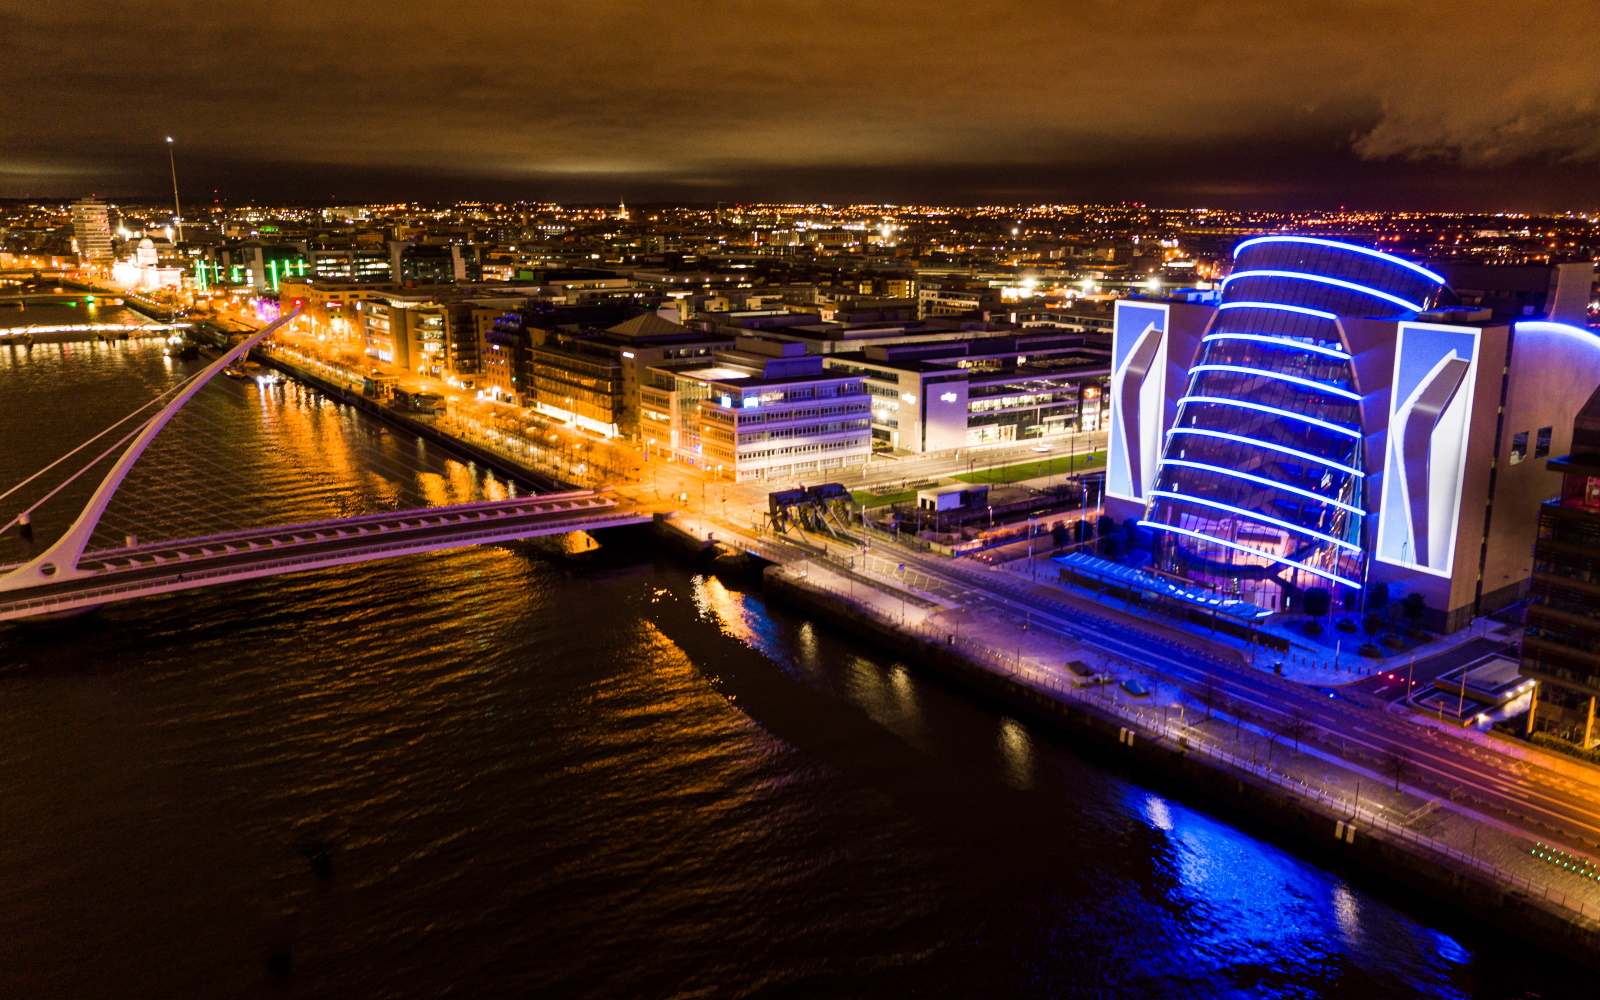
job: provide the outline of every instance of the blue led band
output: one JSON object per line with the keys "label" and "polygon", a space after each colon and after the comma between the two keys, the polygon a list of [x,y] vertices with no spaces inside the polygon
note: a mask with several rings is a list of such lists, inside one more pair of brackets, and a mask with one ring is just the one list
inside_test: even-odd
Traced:
{"label": "blue led band", "polygon": [[1214,543],[1266,559],[1271,562],[1290,566],[1351,587],[1360,587],[1356,582],[1293,560],[1250,547],[1179,527],[1146,520],[1138,521],[1140,526],[1187,536],[1200,540]]}
{"label": "blue led band", "polygon": [[1190,374],[1211,371],[1269,378],[1287,382],[1320,391],[1336,395],[1358,402],[1363,398],[1358,393],[1334,387],[1321,382],[1266,369],[1256,369],[1232,365],[1214,364],[1194,365],[1190,370]]}
{"label": "blue led band", "polygon": [[1364,471],[1326,458],[1278,444],[1227,432],[1201,428],[1187,427],[1174,427],[1167,434],[1184,434],[1211,437],[1270,450],[1305,460],[1318,463],[1348,474],[1365,477]]}
{"label": "blue led band", "polygon": [[1350,360],[1352,356],[1341,350],[1306,343],[1289,338],[1247,333],[1226,332],[1207,335],[1201,339],[1203,343],[1221,340],[1240,340],[1258,342],[1282,346],[1293,349],[1319,354],[1341,360]]}
{"label": "blue led band", "polygon": [[1356,283],[1304,272],[1267,269],[1237,271],[1223,281],[1223,288],[1236,279],[1250,277],[1276,277],[1309,281],[1334,286],[1379,298],[1402,307],[1411,312],[1423,312],[1425,307],[1383,291]]}
{"label": "blue led band", "polygon": [[1242,400],[1220,397],[1196,396],[1185,396],[1177,402],[1180,407],[1185,403],[1192,402],[1230,405],[1302,421],[1338,433],[1359,439],[1362,435],[1360,430],[1335,424],[1305,415],[1273,407]]}
{"label": "blue led band", "polygon": [[1380,259],[1386,262],[1402,266],[1440,285],[1448,284],[1443,277],[1419,265],[1396,256],[1366,247],[1319,238],[1289,235],[1259,237],[1244,241],[1235,247],[1233,253],[1235,259],[1243,249],[1256,244],[1274,242],[1304,243],[1360,253]]}
{"label": "blue led band", "polygon": [[1523,321],[1515,323],[1515,328],[1518,333],[1522,331],[1559,333],[1577,337],[1595,347],[1600,347],[1600,338],[1595,331],[1585,328],[1572,325],[1548,321]]}
{"label": "blue led band", "polygon": [[1219,310],[1246,308],[1262,309],[1295,313],[1332,321],[1336,321],[1338,317],[1335,313],[1299,306],[1275,303],[1251,301],[1236,301],[1218,305]]}
{"label": "blue led band", "polygon": [[1287,485],[1277,481],[1248,473],[1184,459],[1162,459],[1161,466],[1172,465],[1220,474],[1224,476],[1246,480],[1275,489],[1280,489],[1349,511],[1359,516],[1364,516],[1365,512],[1358,507],[1326,497],[1311,491]]}
{"label": "blue led band", "polygon": [[1363,551],[1360,546],[1324,533],[1254,511],[1216,501],[1167,490],[1152,490],[1149,495],[1153,497],[1164,496],[1180,502],[1188,502],[1210,507],[1241,516],[1251,520],[1273,525],[1288,531],[1300,533],[1344,548],[1357,553]]}

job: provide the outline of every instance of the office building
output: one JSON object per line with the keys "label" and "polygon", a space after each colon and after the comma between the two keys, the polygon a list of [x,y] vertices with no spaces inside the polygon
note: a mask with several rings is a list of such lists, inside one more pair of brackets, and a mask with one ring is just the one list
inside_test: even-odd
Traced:
{"label": "office building", "polygon": [[[1576,418],[1568,456],[1548,460],[1548,470],[1561,476],[1560,494],[1540,506],[1522,649],[1522,672],[1538,681],[1528,722],[1528,732],[1546,732],[1586,749],[1596,744],[1596,700],[1600,693],[1600,394],[1598,390]],[[1548,436],[1535,440],[1534,456],[1551,445]]]}
{"label": "office building", "polygon": [[922,319],[974,315],[981,316],[1001,307],[1000,292],[986,281],[955,277],[940,277],[922,280],[918,287],[918,317]]}
{"label": "office building", "polygon": [[1307,588],[1327,588],[1350,610],[1372,582],[1423,595],[1430,627],[1448,631],[1521,598],[1528,581],[1535,509],[1556,488],[1555,475],[1524,461],[1529,437],[1561,450],[1574,415],[1600,381],[1600,355],[1593,335],[1581,327],[1593,268],[1587,265],[1544,267],[1519,297],[1457,292],[1441,272],[1362,246],[1280,234],[1240,242],[1218,305],[1129,300],[1116,303],[1106,492],[1108,514],[1138,519],[1152,534],[1155,567],[1232,599],[1277,611],[1295,609]]}
{"label": "office building", "polygon": [[598,330],[591,325],[572,324],[544,332],[543,342],[530,348],[533,365],[534,407],[542,413],[608,436],[639,436],[639,388],[642,374],[652,367],[667,369],[705,364],[716,350],[733,347],[733,339],[689,329],[650,311]]}
{"label": "office building", "polygon": [[1030,335],[984,337],[975,340],[871,347],[861,351],[826,355],[826,367],[863,376],[872,399],[873,448],[918,453],[950,450],[991,443],[1054,440],[1100,429],[1108,402],[1109,352],[1087,343],[1090,337],[1044,330]]}
{"label": "office building", "polygon": [[114,257],[108,205],[89,196],[71,204],[71,217],[74,243],[80,264],[94,266],[110,265]]}
{"label": "office building", "polygon": [[367,354],[379,361],[440,378],[468,388],[478,388],[484,374],[482,353],[488,327],[509,311],[529,305],[532,291],[510,287],[482,287],[446,285],[429,288],[369,290],[357,288],[354,308]]}
{"label": "office building", "polygon": [[348,346],[358,345],[365,351],[366,342],[357,303],[400,291],[400,286],[395,284],[330,280],[310,275],[297,276],[280,280],[279,291],[280,299],[285,311],[299,307],[312,329]]}
{"label": "office building", "polygon": [[905,310],[835,311],[832,321],[823,321],[818,314],[792,311],[780,308],[723,314],[701,322],[713,331],[726,336],[753,336],[765,340],[803,344],[808,353],[825,355],[865,350],[874,347],[936,343],[960,343],[989,336],[1003,336],[1017,332],[1017,325],[1005,322],[972,318],[911,319]]}
{"label": "office building", "polygon": [[392,281],[393,268],[390,254],[380,247],[358,245],[345,247],[308,247],[305,252],[309,274],[325,281],[352,283],[387,283]]}
{"label": "office building", "polygon": [[481,281],[484,276],[477,246],[457,244],[414,243],[405,241],[392,241],[390,245],[390,281],[426,285]]}
{"label": "office building", "polygon": [[642,431],[648,454],[668,457],[724,480],[785,482],[831,476],[864,463],[871,452],[870,401],[861,376],[824,368],[823,358],[805,352],[803,345],[740,337],[734,350],[716,351],[709,364],[683,368],[651,367],[639,389]]}

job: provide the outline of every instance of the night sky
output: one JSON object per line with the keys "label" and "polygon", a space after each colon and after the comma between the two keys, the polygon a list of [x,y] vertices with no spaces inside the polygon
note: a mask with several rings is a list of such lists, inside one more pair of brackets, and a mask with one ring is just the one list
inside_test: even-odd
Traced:
{"label": "night sky", "polygon": [[159,196],[167,182],[165,136],[175,136],[185,193],[235,199],[367,200],[376,198],[733,201],[770,200],[998,202],[1142,200],[1156,205],[1271,208],[1350,207],[1488,210],[1600,209],[1600,15],[1580,0],[1113,2],[984,0],[776,2],[545,0],[142,2],[0,0],[0,196]]}

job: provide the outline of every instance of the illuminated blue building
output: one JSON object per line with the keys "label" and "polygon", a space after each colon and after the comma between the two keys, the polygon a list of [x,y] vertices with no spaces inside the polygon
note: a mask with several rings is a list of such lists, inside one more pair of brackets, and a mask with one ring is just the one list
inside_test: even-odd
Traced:
{"label": "illuminated blue building", "polygon": [[[1244,241],[1216,307],[1132,300],[1117,303],[1107,486],[1108,514],[1135,518],[1150,532],[1154,568],[1228,597],[1272,610],[1293,609],[1307,588],[1323,586],[1352,606],[1367,583],[1381,580],[1424,593],[1436,627],[1449,628],[1519,596],[1526,580],[1532,512],[1553,484],[1511,455],[1524,421],[1548,443],[1600,381],[1600,339],[1580,330],[1575,338],[1550,335],[1548,315],[1582,320],[1592,267],[1459,269],[1476,284],[1536,288],[1539,297],[1503,295],[1504,288],[1461,288],[1454,276],[1368,248],[1311,237],[1272,235]],[[1529,508],[1524,525],[1495,524],[1494,500]],[[1489,572],[1499,572],[1501,586],[1484,587]]]}

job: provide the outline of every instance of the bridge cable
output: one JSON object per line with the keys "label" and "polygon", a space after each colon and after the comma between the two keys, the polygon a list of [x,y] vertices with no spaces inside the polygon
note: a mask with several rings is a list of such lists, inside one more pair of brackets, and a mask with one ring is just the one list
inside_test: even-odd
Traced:
{"label": "bridge cable", "polygon": [[[0,493],[0,500],[4,499],[103,437],[122,424],[165,399],[199,374],[195,373],[184,380],[179,382],[109,426],[83,443],[15,485],[4,493]],[[87,466],[91,467],[106,456],[103,454]],[[0,529],[1,534],[6,529]]]}

